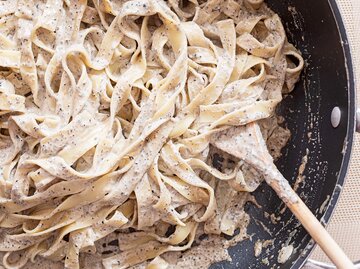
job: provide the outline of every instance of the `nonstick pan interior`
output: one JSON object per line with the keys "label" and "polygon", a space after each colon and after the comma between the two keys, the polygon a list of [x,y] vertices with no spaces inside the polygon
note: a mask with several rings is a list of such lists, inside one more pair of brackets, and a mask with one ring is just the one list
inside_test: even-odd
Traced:
{"label": "nonstick pan interior", "polygon": [[[277,112],[285,118],[286,126],[291,130],[292,136],[277,165],[287,179],[294,184],[299,172],[299,167],[305,154],[308,160],[304,172],[305,182],[297,191],[309,207],[325,225],[328,221],[333,211],[343,184],[349,161],[354,131],[355,103],[354,81],[349,47],[339,11],[334,0],[318,0],[314,1],[294,0],[279,1],[273,0],[267,0],[268,5],[280,15],[286,29],[289,40],[301,51],[306,61],[306,67],[294,92],[284,100]],[[222,262],[214,265],[210,268],[301,268],[313,245],[310,237],[289,210],[280,213],[284,206],[273,191],[264,183],[254,194],[262,209],[248,203],[246,209],[251,217],[251,223],[248,229],[248,234],[253,235],[251,240],[247,240],[230,249],[233,262]],[[254,257],[254,241],[275,238],[274,244],[264,251],[258,257]],[[277,262],[279,251],[286,244],[292,244],[295,249],[288,261],[283,264]],[[334,130],[330,121],[331,111],[336,105],[341,109],[342,115],[340,126]],[[264,216],[264,212],[282,217],[277,224],[273,224],[270,219]],[[263,229],[262,224],[269,228],[268,233]],[[263,263],[267,259],[269,264]]]}

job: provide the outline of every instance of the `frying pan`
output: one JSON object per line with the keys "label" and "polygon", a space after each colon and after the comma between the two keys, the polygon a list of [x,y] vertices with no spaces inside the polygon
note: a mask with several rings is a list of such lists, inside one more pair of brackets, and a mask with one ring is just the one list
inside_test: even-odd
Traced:
{"label": "frying pan", "polygon": [[[303,174],[305,178],[305,184],[301,184],[297,192],[311,210],[324,225],[328,223],[337,203],[345,178],[349,163],[355,128],[355,100],[354,77],[349,46],[343,22],[335,0],[318,0],[314,1],[294,0],[284,1],[267,1],[268,5],[280,15],[286,29],[289,41],[295,45],[302,53],[306,62],[306,66],[300,81],[294,91],[283,101],[278,109],[278,113],[284,117],[287,128],[291,130],[292,136],[287,146],[283,150],[283,155],[277,162],[278,167],[285,177],[293,184],[298,176],[300,165],[304,156],[308,157],[308,161]],[[254,194],[258,203],[263,206],[259,208],[249,203],[244,209],[252,217],[247,233],[252,236],[251,240],[246,240],[229,249],[232,261],[213,264],[211,269],[226,268],[301,268],[314,247],[314,243],[311,238],[289,210],[282,212],[284,205],[272,190],[264,183]],[[268,252],[263,251],[258,257],[254,257],[254,241],[276,238],[273,245],[268,248]],[[289,244],[294,247],[294,251],[288,260],[282,264],[277,263],[279,252],[282,247]],[[334,107],[340,108],[341,118],[339,126],[335,129],[331,123],[331,114]],[[264,216],[264,212],[273,213],[281,218],[277,223],[272,223],[270,219]],[[263,262],[267,257],[269,264]],[[267,231],[261,226],[267,226]]]}

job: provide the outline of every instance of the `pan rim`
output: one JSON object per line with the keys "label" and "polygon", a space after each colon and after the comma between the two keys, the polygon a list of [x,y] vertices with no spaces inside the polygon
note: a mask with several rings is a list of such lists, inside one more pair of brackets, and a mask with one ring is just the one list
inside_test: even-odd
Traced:
{"label": "pan rim", "polygon": [[[335,187],[330,199],[331,202],[323,214],[320,218],[322,224],[326,227],[330,220],[335,210],[341,194],[342,192],[342,188],[345,184],[352,153],[356,118],[356,101],[355,80],[355,76],[353,68],[353,61],[351,48],[348,39],[348,37],[344,22],[336,0],[327,0],[336,24],[338,33],[341,40],[343,53],[345,62],[345,66],[347,77],[348,103],[347,133],[344,142],[344,149],[343,157],[336,183],[340,188]],[[300,252],[299,256],[295,261],[291,267],[292,269],[301,268],[303,267],[313,250],[316,244],[311,238],[302,252]]]}

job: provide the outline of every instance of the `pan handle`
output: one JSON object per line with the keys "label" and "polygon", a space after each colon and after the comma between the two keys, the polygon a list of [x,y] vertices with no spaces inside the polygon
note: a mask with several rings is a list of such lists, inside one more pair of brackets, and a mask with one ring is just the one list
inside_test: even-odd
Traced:
{"label": "pan handle", "polygon": [[[302,269],[335,269],[337,268],[333,265],[316,261],[309,259],[308,259],[305,265]],[[355,267],[356,269],[360,269],[360,261],[357,263],[355,263]]]}

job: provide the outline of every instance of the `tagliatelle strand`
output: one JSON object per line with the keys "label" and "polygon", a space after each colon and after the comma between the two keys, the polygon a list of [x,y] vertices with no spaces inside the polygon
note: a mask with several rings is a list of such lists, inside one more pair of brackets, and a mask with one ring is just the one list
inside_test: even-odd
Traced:
{"label": "tagliatelle strand", "polygon": [[[254,191],[262,180],[258,173],[238,159],[233,159],[209,144],[212,136],[233,126],[241,126],[256,121],[261,125],[264,137],[271,140],[278,127],[274,114],[276,106],[282,99],[282,94],[292,91],[304,64],[301,54],[287,40],[280,18],[261,1],[210,0],[206,1],[150,0],[76,0],[72,1],[54,0],[0,1],[0,257],[5,268],[25,268],[40,258],[45,264],[69,268],[85,268],[88,257],[92,265],[107,268],[126,268],[143,265],[147,268],[172,268],[185,260],[174,261],[168,258],[170,254],[196,250],[200,235],[205,233],[211,236],[221,234],[234,235],[242,220],[247,220],[244,205],[248,198],[245,193]],[[286,139],[279,142],[282,147]]]}

